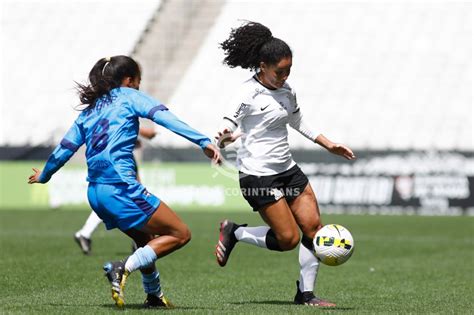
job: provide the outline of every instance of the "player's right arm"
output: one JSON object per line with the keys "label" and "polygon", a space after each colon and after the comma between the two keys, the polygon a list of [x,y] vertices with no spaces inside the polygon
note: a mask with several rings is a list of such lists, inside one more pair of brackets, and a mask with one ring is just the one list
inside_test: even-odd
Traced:
{"label": "player's right arm", "polygon": [[222,131],[218,131],[217,136],[215,136],[216,141],[219,148],[224,148],[228,145],[236,141],[242,134],[240,130],[237,130],[233,132],[227,127],[220,127],[222,128],[218,129]]}
{"label": "player's right arm", "polygon": [[66,134],[60,143],[55,149],[49,157],[47,161],[43,170],[41,171],[33,167],[34,174],[30,175],[28,183],[30,184],[37,183],[45,183],[49,181],[52,175],[60,169],[82,145],[85,141],[85,137],[80,127],[76,121]]}
{"label": "player's right arm", "polygon": [[237,140],[242,134],[238,129],[243,118],[249,113],[251,105],[243,102],[240,102],[236,109],[230,114],[224,116],[221,124],[218,130],[217,136],[214,138],[217,140],[217,144],[219,148],[223,148]]}

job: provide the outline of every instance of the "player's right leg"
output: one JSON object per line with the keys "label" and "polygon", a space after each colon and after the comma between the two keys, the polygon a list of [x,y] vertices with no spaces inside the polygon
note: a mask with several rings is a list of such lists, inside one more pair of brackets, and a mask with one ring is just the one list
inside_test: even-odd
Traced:
{"label": "player's right leg", "polygon": [[236,243],[240,241],[264,248],[280,251],[290,250],[296,246],[299,240],[299,232],[296,222],[286,201],[280,190],[275,187],[281,186],[281,177],[286,175],[285,173],[268,176],[257,176],[239,173],[239,181],[241,190],[244,197],[254,211],[258,211],[262,218],[269,226],[248,227],[245,225],[239,225],[227,220],[221,223],[220,229],[219,240],[217,244],[215,253],[219,266],[225,266]]}
{"label": "player's right leg", "polygon": [[[161,287],[160,274],[155,265],[155,263],[153,263],[147,267],[139,268],[142,275],[142,282],[146,297],[144,304],[144,306],[148,308],[157,307],[173,307],[172,303],[164,297],[163,291]],[[132,229],[124,232],[133,239],[134,243],[140,248],[147,246],[149,242],[155,238],[154,235],[145,233],[138,230]]]}
{"label": "player's right leg", "polygon": [[252,245],[277,251],[286,251],[295,248],[299,242],[299,234],[298,227],[290,209],[285,199],[282,198],[277,201],[264,206],[258,211],[261,216],[268,226],[248,227],[245,225],[238,225],[227,220],[221,223],[219,242],[216,247],[216,255],[217,261],[220,266],[225,266],[229,258],[231,252],[236,242],[241,241]]}
{"label": "player's right leg", "polygon": [[[142,278],[147,298],[145,302],[145,306],[150,307],[173,307],[172,303],[167,300],[162,294],[159,274],[154,265],[156,260],[165,256],[180,248],[190,241],[191,234],[188,228],[174,212],[162,201],[158,207],[144,225],[136,229],[129,229],[124,232],[135,240],[140,247],[130,256],[123,263],[124,277],[136,270],[142,271]],[[122,290],[125,284],[123,280],[120,286]]]}
{"label": "player's right leg", "polygon": [[122,307],[124,304],[124,297],[123,292],[128,275],[137,270],[142,271],[142,278],[147,295],[146,306],[151,307],[161,306],[164,307],[174,307],[162,294],[159,274],[154,265],[156,260],[169,254],[185,245],[190,239],[191,235],[189,229],[181,220],[163,201],[159,205],[144,224],[139,227],[128,229],[120,228],[141,247],[126,259],[121,261],[107,263],[104,267],[107,276],[112,285],[112,296],[117,306]]}

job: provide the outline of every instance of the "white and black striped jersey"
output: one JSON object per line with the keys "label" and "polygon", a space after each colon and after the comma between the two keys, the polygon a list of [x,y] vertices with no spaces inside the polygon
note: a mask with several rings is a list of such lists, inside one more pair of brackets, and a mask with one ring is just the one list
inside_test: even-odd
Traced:
{"label": "white and black striped jersey", "polygon": [[237,107],[234,112],[224,117],[224,123],[221,127],[221,131],[226,128],[234,132],[239,126],[241,130],[241,145],[237,153],[237,168],[244,173],[259,176],[264,176],[278,174],[288,170],[295,165],[289,148],[287,123],[313,142],[317,135],[309,130],[303,122],[301,112],[298,106],[294,90],[286,82],[282,88],[271,90],[262,85],[255,76],[243,83],[239,90],[238,95],[233,101],[233,105]]}

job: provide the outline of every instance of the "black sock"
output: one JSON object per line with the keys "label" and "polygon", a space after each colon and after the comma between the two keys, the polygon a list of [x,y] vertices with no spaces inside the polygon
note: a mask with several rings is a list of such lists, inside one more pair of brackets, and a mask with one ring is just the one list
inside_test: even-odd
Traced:
{"label": "black sock", "polygon": [[271,229],[267,232],[265,240],[266,245],[269,250],[278,251],[282,251],[282,250],[279,245],[277,240],[275,234],[272,229]]}
{"label": "black sock", "polygon": [[314,248],[313,239],[304,235],[303,235],[301,240],[301,244],[311,251],[314,252]]}

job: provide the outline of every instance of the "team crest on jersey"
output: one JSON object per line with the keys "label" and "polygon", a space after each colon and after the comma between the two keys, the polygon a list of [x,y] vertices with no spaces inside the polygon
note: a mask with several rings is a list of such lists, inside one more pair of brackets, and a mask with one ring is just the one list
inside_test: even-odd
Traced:
{"label": "team crest on jersey", "polygon": [[265,89],[261,89],[257,88],[256,87],[255,92],[252,97],[252,99],[254,99],[259,95],[264,93],[265,91]]}

